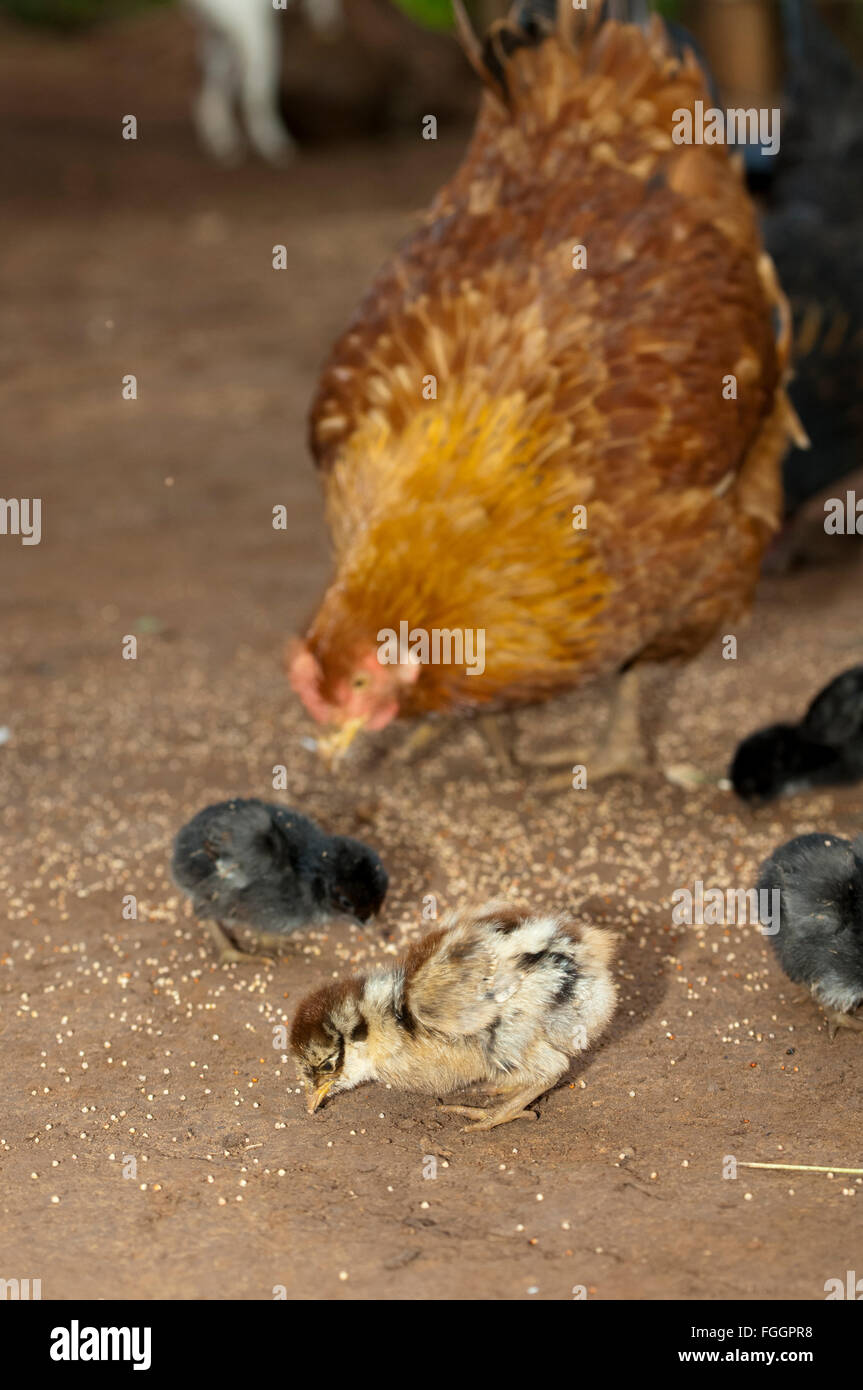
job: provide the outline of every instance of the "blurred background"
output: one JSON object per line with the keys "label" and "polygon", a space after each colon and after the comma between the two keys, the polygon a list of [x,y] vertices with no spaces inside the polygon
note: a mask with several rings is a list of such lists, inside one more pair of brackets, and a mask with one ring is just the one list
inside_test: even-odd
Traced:
{"label": "blurred background", "polygon": [[[19,0],[0,0],[4,70],[4,117],[15,124],[19,138],[37,117],[63,119],[65,134],[97,117],[112,93],[111,79],[139,104],[151,124],[151,134],[181,139],[189,134],[189,111],[197,77],[195,50],[204,28],[200,19],[259,6],[260,0]],[[301,141],[345,140],[409,127],[418,114],[433,109],[439,118],[467,118],[476,99],[475,84],[464,81],[465,68],[452,37],[451,0],[281,0],[277,23],[281,52],[280,103],[288,126]],[[779,95],[785,61],[780,0],[657,0],[654,8],[687,27],[704,48],[725,100],[761,104]],[[858,58],[863,48],[863,4],[858,0],[811,0],[831,29]],[[504,0],[468,0],[467,9],[479,30],[509,9]],[[55,87],[64,72],[81,83],[73,109],[59,109],[42,84]]]}

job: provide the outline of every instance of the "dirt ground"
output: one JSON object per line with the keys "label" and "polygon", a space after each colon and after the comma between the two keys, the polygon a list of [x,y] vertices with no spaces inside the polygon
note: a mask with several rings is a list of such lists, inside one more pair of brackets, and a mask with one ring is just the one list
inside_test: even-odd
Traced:
{"label": "dirt ground", "polygon": [[[822,1298],[826,1280],[860,1268],[860,1178],[747,1170],[723,1180],[724,1159],[860,1166],[860,1039],[843,1033],[831,1044],[814,1005],[795,1006],[766,941],[753,927],[672,927],[671,892],[695,884],[747,887],[763,854],[795,832],[860,830],[861,790],[819,794],[752,813],[712,786],[688,792],[657,778],[549,798],[534,780],[504,779],[468,725],[412,766],[391,756],[406,732],[386,734],[332,777],[300,741],[311,730],[282,678],[281,645],[309,614],[328,569],[318,484],[304,447],[305,413],[320,362],[371,273],[457,158],[462,137],[321,147],[284,172],[211,169],[198,153],[184,116],[191,52],[169,52],[165,18],[142,30],[134,62],[93,64],[91,44],[119,53],[116,34],[78,42],[7,38],[0,55],[0,116],[7,175],[2,296],[3,495],[43,498],[43,540],[37,547],[0,537],[0,721],[10,732],[0,751],[0,1034],[4,1073],[0,1137],[0,1277],[42,1278],[44,1298],[270,1299],[281,1285],[290,1299],[568,1299],[579,1286],[598,1299]],[[424,929],[423,898],[431,893],[442,909],[502,893],[575,909],[619,934],[620,1008],[608,1036],[541,1105],[540,1120],[472,1136],[426,1099],[373,1087],[346,1094],[310,1119],[272,1034],[310,987],[393,954]],[[288,804],[377,846],[391,873],[391,894],[378,924],[298,935],[275,964],[222,966],[167,877],[170,836],[198,806],[235,794],[272,795],[273,767],[287,766]],[[861,655],[861,555],[843,550],[842,563],[767,577],[733,663],[716,646],[651,694],[660,760],[722,771],[739,736],[762,723],[800,713],[814,690]],[[606,714],[604,691],[520,715],[520,740],[569,747],[582,729],[593,738]],[[139,142],[119,139],[120,116],[139,113]],[[271,269],[273,244],[288,245],[289,269]],[[288,531],[272,530],[272,507],[288,506]],[[137,376],[138,401],[121,399],[121,378]],[[138,660],[122,660],[124,635],[138,635]],[[122,916],[127,894],[137,898],[137,921]]]}

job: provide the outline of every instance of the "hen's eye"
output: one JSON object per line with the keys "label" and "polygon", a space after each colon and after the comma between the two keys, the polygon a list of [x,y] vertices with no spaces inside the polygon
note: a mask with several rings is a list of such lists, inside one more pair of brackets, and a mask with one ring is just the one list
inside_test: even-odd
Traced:
{"label": "hen's eye", "polygon": [[351,679],[351,685],[354,690],[361,690],[367,688],[370,683],[370,676],[366,673],[358,673]]}

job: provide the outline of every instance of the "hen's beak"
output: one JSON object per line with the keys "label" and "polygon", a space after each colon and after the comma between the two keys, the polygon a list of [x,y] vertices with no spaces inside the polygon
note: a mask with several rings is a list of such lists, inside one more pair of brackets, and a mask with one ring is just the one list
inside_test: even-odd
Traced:
{"label": "hen's beak", "polygon": [[322,1103],[334,1083],[332,1079],[330,1079],[314,1090],[310,1091],[307,1100],[307,1110],[309,1114],[315,1113]]}
{"label": "hen's beak", "polygon": [[318,751],[327,763],[332,766],[339,762],[344,757],[355,737],[366,721],[358,716],[347,721],[332,733],[318,740]]}

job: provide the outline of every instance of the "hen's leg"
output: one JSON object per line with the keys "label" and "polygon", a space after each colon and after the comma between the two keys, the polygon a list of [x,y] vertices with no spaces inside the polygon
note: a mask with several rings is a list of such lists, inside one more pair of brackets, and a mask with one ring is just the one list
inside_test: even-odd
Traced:
{"label": "hen's leg", "polygon": [[649,767],[651,759],[642,722],[641,710],[642,698],[640,668],[632,667],[621,675],[615,697],[609,728],[598,757],[594,759],[587,766],[588,779],[600,780],[617,775],[632,775],[643,771]]}
{"label": "hen's leg", "polygon": [[651,764],[641,720],[640,675],[638,667],[632,667],[621,675],[615,693],[609,726],[604,740],[596,754],[580,756],[574,752],[565,760],[566,772],[562,770],[564,762],[559,753],[539,755],[530,759],[532,766],[559,768],[556,774],[544,780],[542,786],[550,790],[573,787],[573,766],[584,766],[587,785],[620,775],[637,775],[644,772]]}
{"label": "hen's leg", "polygon": [[[450,736],[464,729],[466,720],[458,716],[440,716],[433,719],[427,718],[418,723],[404,740],[389,756],[395,762],[410,763]],[[511,776],[519,763],[514,750],[515,730],[511,715],[504,712],[496,714],[480,714],[475,721],[475,726],[482,735],[499,771],[503,775]]]}
{"label": "hen's leg", "polygon": [[393,761],[408,763],[412,762],[418,754],[427,752],[430,746],[452,731],[455,721],[447,718],[435,719],[427,718],[415,726],[406,738],[391,755]]}
{"label": "hen's leg", "polygon": [[484,714],[479,716],[478,724],[498,769],[503,775],[512,775],[519,764],[515,749],[516,728],[514,715],[504,714]]}

